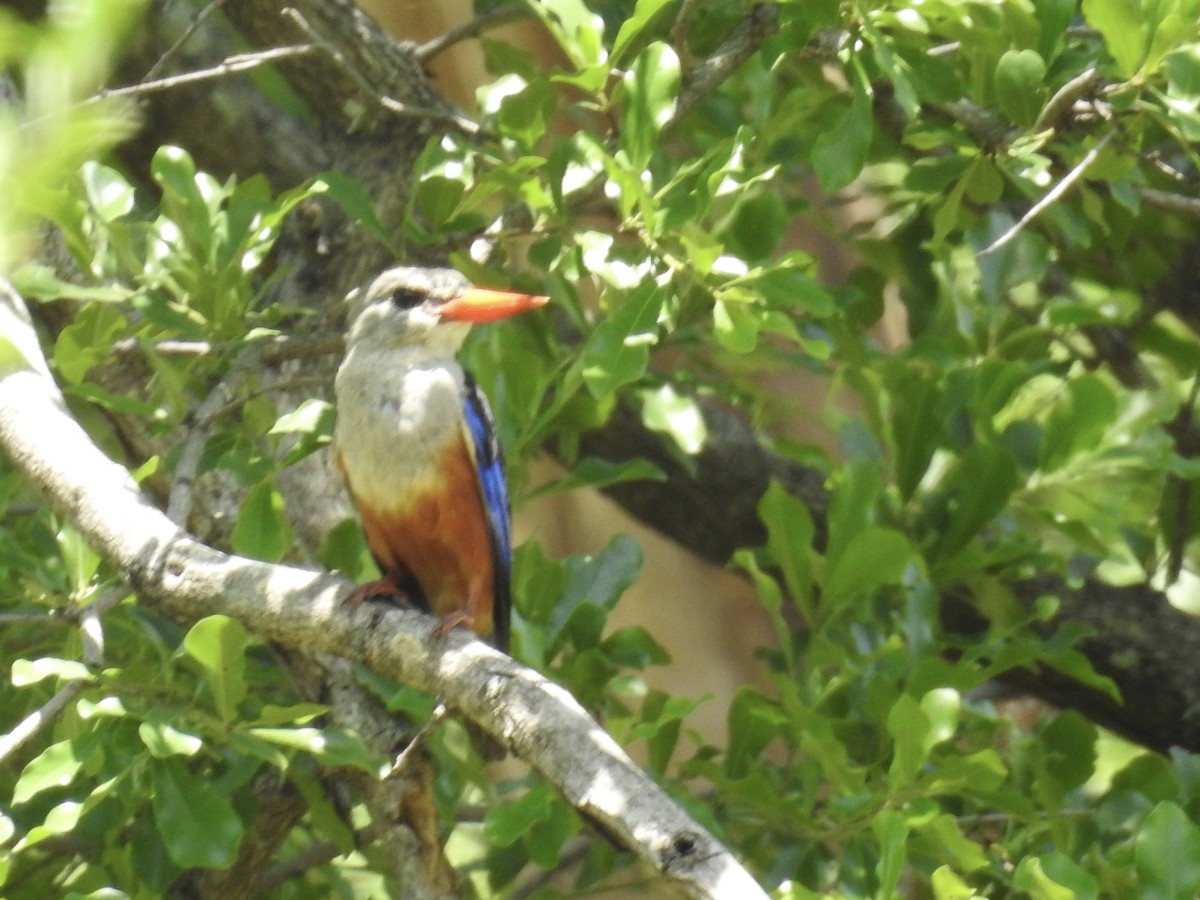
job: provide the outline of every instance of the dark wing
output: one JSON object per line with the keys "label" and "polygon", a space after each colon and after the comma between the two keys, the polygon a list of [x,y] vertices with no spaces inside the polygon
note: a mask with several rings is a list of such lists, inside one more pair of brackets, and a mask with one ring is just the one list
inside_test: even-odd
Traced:
{"label": "dark wing", "polygon": [[468,373],[465,377],[464,416],[471,440],[477,476],[483,500],[494,563],[494,603],[492,613],[495,645],[507,653],[510,631],[512,550],[511,539],[511,513],[502,453],[497,440],[493,416],[485,395]]}

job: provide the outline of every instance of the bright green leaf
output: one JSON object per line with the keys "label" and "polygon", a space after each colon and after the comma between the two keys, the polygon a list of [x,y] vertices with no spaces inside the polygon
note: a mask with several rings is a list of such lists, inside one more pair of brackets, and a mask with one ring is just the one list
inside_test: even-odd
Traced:
{"label": "bright green leaf", "polygon": [[204,744],[200,738],[180,731],[165,721],[147,721],[141,723],[138,730],[141,739],[153,756],[161,759],[173,756],[194,756]]}
{"label": "bright green leaf", "polygon": [[604,397],[614,393],[620,387],[643,376],[648,364],[650,347],[657,342],[657,322],[663,299],[661,292],[653,282],[645,282],[623,299],[619,307],[596,327],[585,344],[580,358],[584,381],[593,397]]}
{"label": "bright green leaf", "polygon": [[1036,857],[1025,857],[1018,866],[1013,879],[1014,887],[1026,892],[1035,900],[1075,900],[1075,893],[1065,886],[1054,881],[1042,868],[1041,860]]}
{"label": "bright green leaf", "polygon": [[11,684],[15,687],[25,687],[48,678],[54,678],[64,681],[86,680],[92,677],[90,670],[82,662],[46,657],[33,660],[17,659],[12,663],[11,676]]}
{"label": "bright green leaf", "polygon": [[1046,66],[1041,56],[1033,49],[1007,51],[997,63],[995,73],[995,92],[1000,109],[1012,122],[1023,127],[1033,125],[1042,108],[1042,100],[1045,90]]}
{"label": "bright green leaf", "polygon": [[243,502],[230,541],[236,553],[271,562],[280,561],[291,550],[292,532],[284,511],[283,498],[271,480],[261,482],[253,488]]}
{"label": "bright green leaf", "polygon": [[680,62],[673,48],[668,44],[656,42],[651,44],[639,54],[632,68],[626,73],[624,83],[626,101],[622,109],[621,145],[635,171],[645,169],[659,144],[663,130],[673,115],[680,82]]}
{"label": "bright green leaf", "polygon": [[871,826],[879,845],[879,858],[876,868],[876,874],[879,884],[879,896],[892,896],[903,873],[907,858],[906,849],[906,842],[908,827],[902,814],[895,810],[882,810],[871,819]]}
{"label": "bright green leaf", "polygon": [[12,800],[13,804],[21,804],[45,790],[70,785],[85,761],[86,757],[75,742],[67,740],[52,744],[31,760],[24,768],[13,789]]}
{"label": "bright green leaf", "polygon": [[767,549],[774,562],[780,569],[789,592],[802,609],[810,614],[813,600],[812,547],[814,528],[811,516],[803,502],[789,493],[778,483],[772,480],[760,501],[758,513],[768,532]]}
{"label": "bright green leaf", "polygon": [[703,449],[708,433],[701,409],[694,397],[678,393],[669,383],[658,388],[644,390],[638,393],[642,403],[642,416],[644,424],[652,430],[669,435],[683,453],[696,455]]}
{"label": "bright green leaf", "polygon": [[237,708],[246,695],[245,670],[245,651],[250,639],[244,627],[236,620],[223,615],[213,615],[200,620],[190,629],[183,642],[184,650],[203,667],[218,712],[225,722],[231,722],[237,716]]}
{"label": "bright green leaf", "polygon": [[1143,900],[1193,900],[1200,892],[1200,829],[1177,804],[1165,801],[1157,804],[1146,817],[1138,831],[1135,846],[1135,864],[1138,878],[1139,896]]}

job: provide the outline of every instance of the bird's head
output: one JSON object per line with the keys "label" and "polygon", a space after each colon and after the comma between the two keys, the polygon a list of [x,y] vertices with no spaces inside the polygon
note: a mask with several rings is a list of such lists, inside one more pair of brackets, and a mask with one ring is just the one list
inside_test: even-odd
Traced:
{"label": "bird's head", "polygon": [[364,289],[356,289],[347,297],[350,327],[347,345],[383,350],[426,346],[431,352],[451,355],[459,349],[471,324],[497,320],[546,304],[548,297],[476,288],[454,269],[398,267],[384,271]]}

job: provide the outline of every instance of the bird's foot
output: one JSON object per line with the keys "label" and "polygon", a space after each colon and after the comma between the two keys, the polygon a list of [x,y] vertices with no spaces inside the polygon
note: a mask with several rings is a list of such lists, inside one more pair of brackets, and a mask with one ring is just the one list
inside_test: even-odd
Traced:
{"label": "bird's foot", "polygon": [[365,601],[385,598],[393,602],[410,603],[412,599],[407,591],[391,573],[381,578],[358,586],[346,596],[344,602],[353,605],[358,605]]}
{"label": "bird's foot", "polygon": [[447,636],[451,630],[460,625],[464,625],[473,631],[475,627],[475,616],[467,609],[458,609],[440,617],[440,623],[437,629],[438,636],[443,638]]}

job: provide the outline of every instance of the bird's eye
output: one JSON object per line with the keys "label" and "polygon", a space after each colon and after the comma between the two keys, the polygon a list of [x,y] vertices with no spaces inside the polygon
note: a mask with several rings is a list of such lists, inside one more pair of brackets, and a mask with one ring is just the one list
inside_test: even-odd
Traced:
{"label": "bird's eye", "polygon": [[410,288],[398,288],[391,294],[389,299],[394,306],[400,309],[411,309],[420,304],[425,299],[425,295],[421,292]]}

